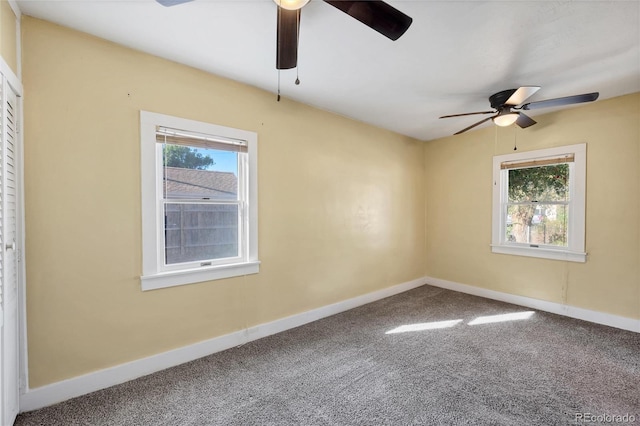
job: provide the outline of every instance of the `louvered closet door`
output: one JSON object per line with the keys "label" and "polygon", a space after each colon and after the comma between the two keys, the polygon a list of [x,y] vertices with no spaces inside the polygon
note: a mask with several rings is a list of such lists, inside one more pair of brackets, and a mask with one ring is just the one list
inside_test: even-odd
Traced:
{"label": "louvered closet door", "polygon": [[17,97],[3,78],[1,86],[2,94],[1,122],[2,126],[0,149],[0,270],[1,305],[3,321],[2,326],[0,359],[2,380],[1,393],[2,411],[1,420],[3,425],[12,425],[18,411],[19,382],[18,375],[19,368],[18,345],[18,304],[16,243],[17,233],[17,175],[16,171],[17,159]]}

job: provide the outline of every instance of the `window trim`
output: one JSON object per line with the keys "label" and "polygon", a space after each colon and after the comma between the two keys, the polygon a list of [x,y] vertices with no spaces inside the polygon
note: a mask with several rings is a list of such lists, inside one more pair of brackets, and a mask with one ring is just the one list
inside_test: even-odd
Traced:
{"label": "window trim", "polygon": [[[257,134],[253,132],[140,110],[141,168],[141,211],[142,233],[142,264],[141,287],[143,291],[258,273],[260,263],[258,259],[257,176]],[[246,227],[247,258],[238,262],[182,269],[164,270],[160,263],[164,256],[159,253],[163,236],[162,225],[158,211],[159,205],[158,195],[161,191],[158,186],[157,174],[161,172],[157,156],[156,130],[158,126],[218,136],[222,138],[246,141],[248,154],[247,180],[248,188]]]}
{"label": "window trim", "polygon": [[[493,157],[493,188],[492,211],[492,239],[491,248],[493,253],[524,256],[540,258],[578,262],[586,262],[587,255],[585,247],[586,151],[586,143],[508,154]],[[569,191],[571,195],[568,226],[568,242],[567,247],[537,247],[511,243],[505,241],[505,218],[502,211],[502,206],[507,195],[507,177],[508,169],[502,170],[501,164],[507,162],[517,162],[538,160],[551,157],[566,156],[574,156],[574,162],[570,167]]]}

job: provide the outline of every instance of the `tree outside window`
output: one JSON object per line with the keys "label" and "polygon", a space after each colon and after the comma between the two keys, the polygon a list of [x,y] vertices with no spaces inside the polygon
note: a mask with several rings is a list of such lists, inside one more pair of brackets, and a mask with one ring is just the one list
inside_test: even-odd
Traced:
{"label": "tree outside window", "polygon": [[560,246],[566,247],[568,239],[567,230],[567,218],[569,198],[569,163],[547,165],[547,166],[512,169],[508,170],[508,191],[506,240],[511,242]]}

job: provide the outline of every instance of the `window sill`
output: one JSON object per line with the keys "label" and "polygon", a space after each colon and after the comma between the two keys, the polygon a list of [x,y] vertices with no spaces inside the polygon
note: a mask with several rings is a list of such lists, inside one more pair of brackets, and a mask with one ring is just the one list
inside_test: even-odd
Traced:
{"label": "window sill", "polygon": [[214,266],[210,267],[186,270],[166,272],[146,275],[140,277],[142,291],[152,290],[176,286],[196,283],[259,273],[260,261],[250,261],[236,264]]}
{"label": "window sill", "polygon": [[575,262],[586,263],[587,253],[564,250],[557,250],[545,248],[541,248],[521,246],[495,245],[491,245],[492,251],[493,253],[522,256],[532,257]]}

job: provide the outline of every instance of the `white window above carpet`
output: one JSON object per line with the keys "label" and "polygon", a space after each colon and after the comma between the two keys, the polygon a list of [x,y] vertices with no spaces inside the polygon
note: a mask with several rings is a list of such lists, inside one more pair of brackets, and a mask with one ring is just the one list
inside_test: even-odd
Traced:
{"label": "white window above carpet", "polygon": [[517,255],[580,262],[586,262],[585,242],[586,143],[567,146],[496,156],[493,160],[493,203],[492,248],[493,253]]}
{"label": "white window above carpet", "polygon": [[257,246],[257,135],[251,132],[159,114],[141,111],[141,160],[143,259],[142,289],[147,290],[256,273],[259,269]]}

